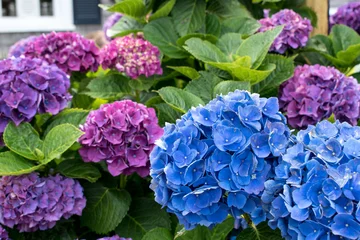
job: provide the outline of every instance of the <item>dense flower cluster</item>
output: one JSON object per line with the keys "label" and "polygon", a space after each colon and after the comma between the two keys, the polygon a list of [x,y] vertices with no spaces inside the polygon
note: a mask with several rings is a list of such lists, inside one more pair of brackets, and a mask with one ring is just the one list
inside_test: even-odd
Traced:
{"label": "dense flower cluster", "polygon": [[222,222],[230,212],[235,218],[237,228],[240,223],[242,214],[248,213],[256,224],[267,219],[259,197],[264,188],[264,183],[271,174],[271,165],[286,149],[290,134],[285,118],[279,111],[278,99],[274,98],[261,98],[256,94],[251,95],[247,92],[238,90],[225,96],[219,96],[206,105],[193,108],[174,124],[166,124],[165,132],[150,155],[151,167],[150,174],[152,178],[151,188],[154,190],[157,202],[166,207],[169,212],[176,214],[182,224],[188,229],[194,228],[197,224],[209,226]]}
{"label": "dense flower cluster", "polygon": [[352,28],[359,33],[360,33],[360,2],[350,2],[338,8],[337,12],[333,15],[330,18],[330,25],[341,24],[346,25]]}
{"label": "dense flower cluster", "polygon": [[323,121],[314,126],[310,126],[305,130],[300,131],[294,140],[294,145],[288,148],[280,163],[275,169],[276,177],[272,180],[265,182],[266,190],[261,200],[270,205],[269,225],[274,228],[278,227],[286,239],[340,239],[334,236],[350,239],[360,239],[360,233],[360,164],[360,127],[353,127],[347,123],[337,122],[333,124],[327,121]]}
{"label": "dense flower cluster", "polygon": [[305,46],[309,39],[310,32],[313,30],[310,20],[304,19],[298,14],[293,11],[288,9],[284,9],[270,17],[264,18],[259,20],[261,27],[258,32],[264,32],[272,29],[277,26],[284,25],[284,28],[280,34],[275,40],[270,49],[271,52],[276,52],[282,54],[288,49],[297,49]]}
{"label": "dense flower cluster", "polygon": [[14,45],[10,47],[8,55],[9,59],[11,57],[19,57],[24,54],[30,42],[33,42],[36,38],[38,36],[30,36],[30,37],[23,39],[22,39],[14,44]]}
{"label": "dense flower cluster", "polygon": [[133,240],[130,238],[124,238],[117,236],[119,235],[115,235],[111,237],[107,237],[96,239],[99,240]]}
{"label": "dense flower cluster", "polygon": [[108,30],[110,29],[121,19],[122,15],[123,14],[118,13],[115,13],[106,19],[106,20],[103,26],[103,31],[107,40],[110,41],[112,40],[111,36],[108,35]]}
{"label": "dense flower cluster", "polygon": [[281,85],[279,98],[280,102],[280,107],[282,111],[287,113],[288,123],[295,128],[304,128],[311,124],[315,124],[320,121],[334,114],[336,119],[348,122],[356,126],[360,113],[359,109],[360,93],[360,87],[356,80],[352,77],[347,77],[335,68],[316,65],[305,65],[296,67],[293,77]]}
{"label": "dense flower cluster", "polygon": [[8,240],[9,238],[7,231],[0,225],[0,239],[3,240]]}
{"label": "dense flower cluster", "polygon": [[141,36],[134,37],[129,35],[124,37],[114,39],[112,41],[102,48],[101,52],[102,60],[102,65],[104,69],[116,69],[120,72],[124,72],[128,76],[135,79],[142,75],[149,77],[153,75],[161,75],[163,72],[161,65],[160,52],[158,48],[142,38]]}
{"label": "dense flower cluster", "polygon": [[89,71],[97,71],[99,66],[100,58],[99,54],[100,52],[94,41],[87,39],[77,33],[71,32],[63,32],[57,33],[53,32],[48,34],[44,34],[34,39],[34,41],[29,42],[24,52],[24,56],[32,58],[39,58],[44,60],[51,64],[55,64],[66,73],[71,74],[71,72],[78,71],[85,73]]}
{"label": "dense flower cluster", "polygon": [[89,162],[93,162],[106,161],[110,173],[114,176],[122,174],[129,175],[136,172],[143,177],[149,175],[149,154],[155,145],[155,141],[163,134],[163,130],[159,127],[157,117],[154,109],[128,100],[124,100],[108,104],[104,104],[97,110],[90,112],[85,124],[79,128],[86,133],[78,140],[83,146],[79,151],[84,161]]}
{"label": "dense flower cluster", "polygon": [[24,121],[31,121],[34,116],[38,113],[47,113],[56,114],[67,106],[68,101],[71,99],[71,96],[67,91],[70,86],[70,80],[66,74],[54,65],[49,65],[45,62],[39,59],[15,58],[0,61],[0,132],[2,134],[9,120],[13,122],[17,125]]}
{"label": "dense flower cluster", "polygon": [[56,222],[63,218],[67,219],[74,215],[81,215],[86,203],[83,193],[83,189],[78,181],[58,175],[46,177],[40,177],[35,173],[19,176],[5,176],[0,179],[0,223],[8,227],[12,228],[16,226],[20,232],[30,232],[49,229],[55,226]]}

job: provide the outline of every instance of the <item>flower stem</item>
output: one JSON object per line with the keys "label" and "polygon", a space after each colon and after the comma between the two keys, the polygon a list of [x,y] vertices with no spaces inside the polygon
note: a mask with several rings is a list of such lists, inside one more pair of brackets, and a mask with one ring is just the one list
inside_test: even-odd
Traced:
{"label": "flower stem", "polygon": [[140,103],[140,99],[141,101],[140,96],[140,91],[139,90],[135,90],[135,98],[136,102]]}
{"label": "flower stem", "polygon": [[121,174],[120,177],[120,186],[119,184],[120,189],[125,189],[127,181],[127,176],[123,174]]}

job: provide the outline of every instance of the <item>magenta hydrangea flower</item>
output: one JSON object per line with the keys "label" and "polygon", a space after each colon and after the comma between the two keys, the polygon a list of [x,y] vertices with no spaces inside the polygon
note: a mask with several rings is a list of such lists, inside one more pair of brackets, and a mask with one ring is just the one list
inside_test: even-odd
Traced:
{"label": "magenta hydrangea flower", "polygon": [[106,161],[109,171],[113,176],[117,176],[121,174],[129,175],[135,172],[144,177],[149,174],[149,154],[155,145],[155,141],[160,138],[163,133],[163,129],[158,124],[158,120],[154,109],[129,100],[124,100],[108,104],[104,104],[97,110],[91,111],[85,124],[79,127],[85,133],[79,140],[83,147],[79,150],[80,154],[85,162],[93,162]]}
{"label": "magenta hydrangea flower", "polygon": [[258,32],[264,32],[272,29],[277,26],[285,25],[283,30],[273,43],[270,49],[271,52],[276,52],[282,54],[288,49],[297,49],[305,46],[309,39],[310,32],[313,30],[310,20],[303,18],[298,14],[293,11],[288,9],[284,9],[273,15],[259,20],[259,23],[262,25]]}
{"label": "magenta hydrangea flower", "polygon": [[287,113],[288,122],[292,127],[301,129],[327,118],[334,114],[335,118],[341,121],[345,121],[356,126],[360,113],[359,109],[360,93],[360,87],[356,80],[352,77],[347,77],[335,68],[316,65],[311,66],[305,65],[299,66],[295,69],[294,76],[280,86],[280,92],[279,96],[281,110]]}
{"label": "magenta hydrangea flower", "polygon": [[129,35],[124,37],[114,39],[111,42],[104,46],[101,52],[102,60],[102,65],[104,69],[116,69],[120,72],[122,72],[133,79],[135,79],[142,75],[149,77],[156,74],[160,76],[163,72],[161,67],[160,52],[158,48],[142,38],[141,36],[134,37]]}
{"label": "magenta hydrangea flower", "polygon": [[73,215],[77,215],[81,216],[83,210],[86,204],[86,200],[83,193],[83,189],[77,180],[64,177],[59,175],[46,177],[40,177],[36,172],[31,174],[18,176],[5,176],[0,179],[0,223],[11,228],[17,227],[20,232],[30,232],[49,229],[54,227],[57,221],[63,218],[68,219]]}
{"label": "magenta hydrangea flower", "polygon": [[71,72],[78,71],[85,73],[91,71],[96,72],[99,66],[100,58],[99,54],[100,52],[94,41],[85,38],[78,33],[68,32],[63,32],[57,33],[53,32],[48,34],[44,34],[34,39],[34,41],[30,42],[26,48],[24,54],[26,57],[35,58],[39,58],[44,60],[51,64],[55,64],[66,73],[71,74]]}
{"label": "magenta hydrangea flower", "polygon": [[0,239],[3,240],[8,240],[9,238],[7,231],[0,225]]}
{"label": "magenta hydrangea flower", "polygon": [[130,238],[126,238],[120,237],[117,235],[115,235],[111,237],[105,237],[97,239],[98,240],[133,240]]}
{"label": "magenta hydrangea flower", "polygon": [[121,19],[122,15],[123,14],[118,13],[115,13],[106,19],[106,20],[103,26],[103,31],[107,40],[110,41],[112,40],[111,36],[108,35],[108,30],[110,29]]}
{"label": "magenta hydrangea flower", "polygon": [[31,121],[37,113],[47,113],[56,114],[66,107],[68,102],[71,100],[71,95],[67,92],[70,86],[70,81],[67,75],[55,65],[50,65],[39,59],[17,58],[13,58],[0,61],[0,132],[2,134],[8,122],[11,121],[18,125],[22,122],[27,121]]}
{"label": "magenta hydrangea flower", "polygon": [[38,36],[30,36],[30,37],[23,39],[20,40],[10,47],[8,55],[9,59],[11,57],[19,57],[24,54],[24,53],[28,46],[30,42],[34,41],[37,37]]}
{"label": "magenta hydrangea flower", "polygon": [[344,5],[339,8],[338,9],[336,13],[330,17],[330,25],[332,26],[336,24],[341,24],[346,25],[352,28],[359,33],[360,33],[360,2],[352,2]]}

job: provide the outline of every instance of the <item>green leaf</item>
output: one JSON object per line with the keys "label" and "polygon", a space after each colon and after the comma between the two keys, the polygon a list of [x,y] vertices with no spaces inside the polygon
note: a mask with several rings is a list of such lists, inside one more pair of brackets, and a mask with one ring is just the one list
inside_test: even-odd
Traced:
{"label": "green leaf", "polygon": [[282,83],[288,79],[293,75],[294,71],[294,63],[291,59],[284,57],[280,55],[269,54],[264,60],[264,64],[275,64],[276,68],[265,80],[257,84],[252,86],[252,92],[260,93],[262,97],[263,96],[269,97],[270,96],[277,96],[277,90],[281,83]]}
{"label": "green leaf", "polygon": [[67,160],[63,161],[57,166],[56,170],[63,175],[70,178],[83,179],[93,183],[97,181],[101,176],[101,174],[99,170],[94,166],[90,163],[86,163],[83,161],[79,159],[70,159],[72,160]]}
{"label": "green leaf", "polygon": [[181,47],[176,44],[177,39],[178,41],[178,36],[175,30],[175,27],[173,23],[171,18],[167,17],[152,21],[145,26],[143,30],[145,38],[160,49],[162,53],[168,56],[168,57],[177,59],[186,58],[188,55]]}
{"label": "green leaf", "polygon": [[360,43],[358,44],[349,46],[346,50],[339,51],[336,55],[338,59],[347,63],[347,65],[351,65],[360,55]]}
{"label": "green leaf", "polygon": [[232,217],[228,217],[225,221],[221,223],[216,225],[211,231],[211,240],[223,240],[227,239],[228,234],[233,230],[234,226],[234,218]]}
{"label": "green leaf", "polygon": [[175,123],[177,119],[178,119],[181,117],[182,113],[172,108],[172,107],[165,103],[159,103],[154,105],[155,109],[156,107],[157,113],[159,124],[160,126],[164,126],[166,122],[171,123]]}
{"label": "green leaf", "polygon": [[224,19],[227,19],[232,17],[243,16],[251,17],[251,15],[249,11],[242,5],[237,1],[231,0],[210,0],[208,4],[207,11],[215,14],[220,17]]}
{"label": "green leaf", "polygon": [[219,40],[214,35],[198,33],[190,33],[192,34],[188,34],[178,39],[176,43],[180,46],[186,45],[185,44],[187,40],[192,38],[196,38],[208,41],[209,42],[214,44]]}
{"label": "green leaf", "polygon": [[83,133],[83,132],[74,126],[70,124],[61,124],[51,129],[45,138],[43,145],[43,151],[45,155],[44,164],[49,162],[63,153],[73,145]]}
{"label": "green leaf", "polygon": [[208,72],[202,71],[204,72],[200,72],[201,76],[200,78],[193,80],[186,86],[185,90],[199,97],[206,103],[213,99],[214,95],[214,89],[216,85],[222,81],[222,79],[221,79],[214,74],[210,72]]}
{"label": "green leaf", "polygon": [[108,8],[107,11],[114,12],[118,12],[131,17],[136,18],[141,18],[145,16],[146,14],[146,8],[142,0],[124,0]]}
{"label": "green leaf", "polygon": [[238,79],[242,81],[248,81],[253,85],[258,83],[262,81],[268,77],[276,68],[276,64],[262,64],[258,69],[254,70],[255,69],[249,69],[241,66],[235,67],[237,68],[232,69],[232,74]]}
{"label": "green leaf", "polygon": [[[41,151],[43,143],[35,129],[28,123],[23,123],[18,126],[11,122],[7,126],[4,132],[3,137],[5,143],[8,148],[19,155],[31,160],[42,160],[41,155],[36,152]],[[35,150],[38,149],[38,151]]]}
{"label": "green leaf", "polygon": [[281,32],[283,28],[283,26],[279,26],[273,29],[262,33],[258,33],[244,40],[237,51],[238,56],[250,56],[252,61],[252,67],[253,69],[257,69],[262,63],[264,59],[268,53],[268,51],[274,40]]}
{"label": "green leaf", "polygon": [[228,33],[221,36],[216,45],[221,51],[227,55],[229,59],[232,59],[232,55],[235,55],[237,50],[240,46],[243,40],[242,39],[242,35],[237,33]]}
{"label": "green leaf", "polygon": [[27,174],[32,172],[36,170],[42,166],[40,165],[34,165],[33,163],[10,151],[6,151],[8,152],[1,152],[0,155],[0,176],[10,176]]}
{"label": "green leaf", "polygon": [[360,37],[356,31],[351,28],[344,25],[336,25],[332,27],[330,37],[332,39],[334,48],[335,54],[343,50],[347,50],[351,45],[355,45],[360,43]]}
{"label": "green leaf", "polygon": [[46,134],[53,128],[61,124],[65,124],[66,123],[71,124],[76,127],[79,127],[79,125],[85,123],[87,117],[89,113],[89,110],[80,109],[74,108],[70,108],[72,109],[66,109],[61,112],[57,115],[51,118],[50,123],[47,127],[44,133],[44,135],[48,135]]}
{"label": "green leaf", "polygon": [[194,33],[202,27],[205,22],[206,12],[206,2],[203,0],[181,0],[177,1],[172,11],[172,14],[177,32],[182,36],[186,35],[189,33]]}
{"label": "green leaf", "polygon": [[206,104],[197,96],[191,93],[175,87],[164,87],[157,91],[162,99],[168,104],[175,109],[181,112],[186,113],[190,108],[194,106],[197,107],[199,104],[204,105]]}
{"label": "green leaf", "polygon": [[135,19],[127,16],[122,16],[121,18],[114,26],[107,30],[107,35],[113,37],[118,37],[125,36],[131,33],[136,33],[142,31],[145,25],[144,24],[139,22]]}
{"label": "green leaf", "polygon": [[127,215],[115,230],[116,234],[123,237],[131,238],[134,240],[141,240],[144,235],[151,230],[155,228],[163,228],[170,229],[171,220],[169,216],[163,208],[152,199],[146,198],[139,198],[133,200],[129,211]]}
{"label": "green leaf", "polygon": [[128,211],[131,202],[131,198],[128,192],[124,190],[112,189],[107,188],[102,185],[98,183],[92,184],[85,184],[84,189],[85,196],[87,200],[86,208],[84,210],[81,217],[81,225],[89,227],[93,231],[100,234],[105,234],[109,232],[114,230],[124,218]]}
{"label": "green leaf", "polygon": [[168,229],[164,228],[156,228],[146,233],[142,239],[143,240],[160,240],[158,239],[165,240],[173,240],[173,237],[171,233]]}
{"label": "green leaf", "polygon": [[196,70],[196,69],[190,67],[184,66],[178,66],[180,67],[172,66],[168,66],[168,68],[172,69],[191,79],[195,79],[199,77],[200,77],[200,75]]}
{"label": "green leaf", "polygon": [[177,231],[175,235],[174,240],[209,240],[211,239],[211,235],[210,231],[207,227],[203,226],[198,226],[194,229],[189,231],[186,231],[183,227],[182,229],[176,228],[180,231]]}
{"label": "green leaf", "polygon": [[130,93],[131,92],[131,88],[129,85],[130,80],[123,76],[118,74],[108,74],[108,75],[91,80],[87,87],[86,91],[81,93],[88,95],[93,98],[110,99],[117,99],[122,97]]}
{"label": "green leaf", "polygon": [[197,59],[206,62],[228,62],[229,60],[227,59],[225,54],[218,48],[213,44],[207,41],[204,41],[198,38],[192,38],[186,41],[186,46],[183,47]]}
{"label": "green leaf", "polygon": [[263,222],[256,226],[253,225],[248,228],[244,230],[238,235],[236,239],[239,240],[251,239],[254,240],[280,240],[284,239],[282,237],[279,229],[275,230],[273,230],[268,226],[266,222]]}
{"label": "green leaf", "polygon": [[205,27],[204,31],[206,34],[210,34],[215,36],[218,37],[220,36],[221,28],[221,24],[219,18],[214,14],[207,13],[205,21],[205,25],[203,26]]}
{"label": "green leaf", "polygon": [[168,16],[171,11],[173,8],[176,2],[176,0],[170,0],[162,4],[156,12],[150,16],[149,21],[152,21],[157,19],[160,18]]}
{"label": "green leaf", "polygon": [[222,32],[223,34],[233,32],[231,33],[236,33],[244,35],[251,35],[255,33],[260,27],[261,26],[256,19],[249,17],[245,17],[240,15],[240,16],[225,19],[222,23]]}
{"label": "green leaf", "polygon": [[233,92],[238,89],[241,90],[243,90],[250,91],[251,87],[250,86],[250,82],[242,81],[223,81],[215,86],[213,95],[214,97],[217,95],[223,94],[224,95],[228,94],[229,92]]}

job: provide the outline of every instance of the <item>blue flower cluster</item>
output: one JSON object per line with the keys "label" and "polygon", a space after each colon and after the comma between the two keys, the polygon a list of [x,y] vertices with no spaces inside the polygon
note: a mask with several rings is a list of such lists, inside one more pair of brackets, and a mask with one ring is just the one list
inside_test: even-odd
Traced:
{"label": "blue flower cluster", "polygon": [[309,126],[306,130],[300,131],[294,139],[292,146],[288,148],[282,159],[275,168],[275,176],[273,180],[268,180],[265,184],[265,190],[261,200],[268,205],[269,215],[269,225],[273,228],[280,228],[283,236],[287,239],[360,239],[360,127],[354,127],[347,123],[337,122],[333,124],[327,121],[323,121],[314,126]]}
{"label": "blue flower cluster", "polygon": [[152,178],[151,187],[155,193],[156,201],[160,204],[167,207],[168,211],[175,214],[186,229],[191,229],[198,225],[203,225],[209,227],[222,222],[229,214],[234,215],[236,228],[240,225],[242,220],[241,216],[245,213],[250,215],[255,224],[265,220],[266,214],[259,196],[264,191],[264,183],[272,174],[272,164],[278,163],[278,159],[285,151],[289,141],[290,131],[286,124],[286,119],[279,111],[279,106],[277,98],[260,98],[259,95],[238,90],[225,96],[219,96],[206,105],[191,109],[174,124],[167,124],[164,129],[164,134],[150,155],[151,167],[150,174]]}

